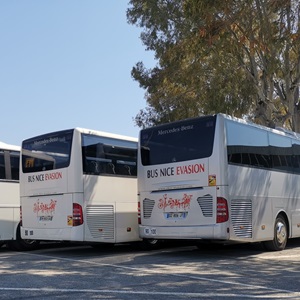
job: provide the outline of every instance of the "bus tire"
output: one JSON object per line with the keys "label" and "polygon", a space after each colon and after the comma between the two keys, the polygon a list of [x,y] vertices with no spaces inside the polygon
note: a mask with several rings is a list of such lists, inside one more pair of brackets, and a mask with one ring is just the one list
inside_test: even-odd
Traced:
{"label": "bus tire", "polygon": [[98,242],[100,243],[94,243],[90,244],[91,247],[98,250],[109,250],[114,248],[115,246],[115,244],[113,243],[102,243]]}
{"label": "bus tire", "polygon": [[163,242],[162,240],[154,239],[143,239],[142,243],[141,241],[141,246],[142,250],[155,250],[161,248]]}
{"label": "bus tire", "polygon": [[279,215],[276,219],[274,227],[274,239],[270,241],[263,242],[265,248],[270,251],[280,251],[285,249],[287,243],[288,235],[288,229],[287,224],[285,218],[281,215]]}
{"label": "bus tire", "polygon": [[39,241],[33,240],[29,240],[23,239],[21,238],[20,229],[20,223],[17,228],[16,235],[16,240],[9,241],[7,244],[7,246],[10,250],[17,251],[28,251],[37,249],[38,245],[39,245]]}

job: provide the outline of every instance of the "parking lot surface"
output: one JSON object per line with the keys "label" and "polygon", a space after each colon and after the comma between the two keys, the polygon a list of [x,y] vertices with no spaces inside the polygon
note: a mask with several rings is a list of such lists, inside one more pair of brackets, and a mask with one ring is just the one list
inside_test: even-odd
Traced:
{"label": "parking lot surface", "polygon": [[289,242],[286,250],[279,252],[264,252],[259,245],[209,246],[205,245],[199,248],[193,245],[180,242],[167,245],[158,250],[149,251],[141,250],[135,245],[117,245],[110,249],[99,250],[89,246],[66,244],[42,244],[39,250],[28,252],[16,252],[10,251],[4,247],[0,248],[0,255],[1,265],[0,269],[1,279],[0,283],[1,299],[75,299],[162,299],[166,300],[171,299],[300,299],[300,240],[296,239]]}

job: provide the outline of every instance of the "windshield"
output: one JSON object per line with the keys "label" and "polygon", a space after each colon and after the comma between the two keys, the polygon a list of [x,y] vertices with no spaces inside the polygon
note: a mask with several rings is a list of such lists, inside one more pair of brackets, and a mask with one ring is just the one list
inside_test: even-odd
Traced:
{"label": "windshield", "polygon": [[208,117],[203,117],[176,122],[150,128],[142,130],[140,134],[140,151],[142,163],[144,165],[154,165],[185,161],[208,157],[212,154],[216,119],[216,116],[206,116]]}
{"label": "windshield", "polygon": [[57,132],[36,137],[31,139],[25,140],[22,144],[22,169],[24,173],[37,172],[41,171],[58,169],[63,168],[69,166],[70,160],[72,140],[73,134],[73,130],[67,130],[65,131]]}

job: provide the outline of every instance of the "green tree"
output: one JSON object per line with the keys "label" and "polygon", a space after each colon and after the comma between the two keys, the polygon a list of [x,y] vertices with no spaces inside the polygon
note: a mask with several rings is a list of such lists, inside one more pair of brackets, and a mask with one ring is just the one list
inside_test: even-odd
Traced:
{"label": "green tree", "polygon": [[176,0],[131,0],[127,15],[128,22],[144,28],[140,38],[148,50],[153,50],[158,63],[156,67],[148,70],[141,61],[133,68],[132,75],[146,91],[147,107],[136,116],[136,122],[140,127],[203,114],[222,112],[237,116],[246,115],[265,125],[287,126],[296,131],[300,131],[299,104],[300,60],[300,43],[299,26],[300,4],[293,0],[209,0]]}

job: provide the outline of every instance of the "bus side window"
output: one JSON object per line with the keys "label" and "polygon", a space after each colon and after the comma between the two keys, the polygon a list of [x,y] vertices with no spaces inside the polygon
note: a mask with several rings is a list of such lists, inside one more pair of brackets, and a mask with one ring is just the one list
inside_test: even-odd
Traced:
{"label": "bus side window", "polygon": [[135,176],[137,175],[137,171],[136,164],[135,162],[129,161],[117,160],[117,169],[116,174],[120,175],[131,176]]}
{"label": "bus side window", "polygon": [[116,172],[115,169],[115,165],[112,163],[108,163],[108,173],[113,174],[117,173]]}
{"label": "bus side window", "polygon": [[0,179],[6,179],[5,173],[5,169],[4,156],[4,152],[2,151],[0,151]]}
{"label": "bus side window", "polygon": [[19,153],[15,152],[10,152],[10,156],[11,172],[11,179],[14,180],[19,180],[19,169],[20,157]]}
{"label": "bus side window", "polygon": [[292,161],[293,163],[293,167],[294,173],[299,174],[300,174],[300,144],[293,144],[292,147],[293,157]]}

